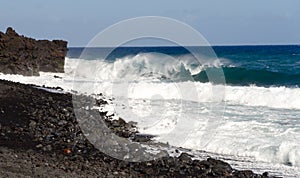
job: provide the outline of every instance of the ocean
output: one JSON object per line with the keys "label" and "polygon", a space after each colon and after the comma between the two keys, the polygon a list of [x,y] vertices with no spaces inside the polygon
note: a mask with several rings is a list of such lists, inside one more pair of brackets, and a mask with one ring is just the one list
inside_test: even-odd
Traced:
{"label": "ocean", "polygon": [[[224,159],[230,163],[236,168],[251,169],[257,172],[269,171],[272,175],[282,175],[286,177],[300,177],[300,45],[290,45],[278,46],[216,46],[212,48],[215,52],[215,56],[200,55],[200,60],[183,47],[120,47],[115,49],[105,48],[69,48],[65,63],[65,74],[55,74],[41,73],[41,77],[1,76],[0,77],[21,82],[55,87],[59,86],[68,91],[76,91],[88,94],[103,94],[106,98],[110,98],[109,106],[103,109],[108,111],[108,115],[113,114],[126,120],[136,122],[140,133],[154,135],[154,140],[190,150],[193,154],[198,155],[197,151],[205,151],[210,155]],[[208,47],[191,47],[204,49]],[[62,78],[53,77],[53,75],[57,75]]]}
{"label": "ocean", "polygon": [[[198,73],[192,74],[195,81],[202,82],[209,82],[205,72],[221,67],[222,67],[226,80],[226,85],[247,86],[252,85],[268,87],[273,86],[297,87],[300,83],[300,45],[282,45],[284,46],[275,45],[273,46],[216,46],[212,48],[221,62],[217,64],[214,64],[215,60],[211,61],[207,59],[207,64],[211,64],[206,69]],[[115,59],[119,59],[130,56],[134,59],[139,57],[136,55],[150,55],[154,53],[161,53],[172,56],[176,58],[185,57],[189,57],[190,52],[186,49],[182,47],[121,47],[114,50],[106,59],[109,61],[114,61]],[[90,60],[96,59],[100,59],[101,54],[109,49],[103,49],[92,48],[88,49],[84,49],[88,52],[84,56]],[[78,58],[83,50],[83,48],[70,48],[68,54],[68,58]],[[149,56],[149,60],[154,60],[155,56]]]}
{"label": "ocean", "polygon": [[[92,70],[84,68],[85,62],[81,62],[76,77],[93,79],[99,89],[93,89],[94,93],[100,93],[116,98],[112,111],[127,121],[134,121],[138,123],[139,131],[142,133],[155,135],[157,141],[168,143],[174,146],[182,147],[194,150],[203,150],[212,153],[237,157],[245,157],[262,163],[270,169],[283,169],[296,168],[289,171],[292,175],[298,171],[300,166],[300,46],[215,46],[214,50],[218,59],[205,57],[200,62],[186,49],[182,47],[122,47],[115,49],[103,60],[104,56],[100,56],[106,49],[93,48],[85,49],[85,54],[81,56],[83,48],[70,48],[68,54],[69,61],[82,57],[97,66]],[[219,80],[210,81],[207,74],[222,70],[225,78],[225,83]],[[218,90],[224,92],[221,100],[215,101],[213,95],[218,95]],[[123,82],[127,85],[108,85],[112,82],[117,83]],[[189,92],[196,93],[189,96]]]}

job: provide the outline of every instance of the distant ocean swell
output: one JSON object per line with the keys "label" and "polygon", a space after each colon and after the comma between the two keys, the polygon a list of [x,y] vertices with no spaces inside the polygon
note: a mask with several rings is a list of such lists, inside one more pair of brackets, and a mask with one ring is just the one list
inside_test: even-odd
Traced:
{"label": "distant ocean swell", "polygon": [[[300,74],[291,74],[280,72],[275,72],[264,69],[248,69],[241,67],[222,67],[226,81],[227,84],[234,85],[238,85],[247,86],[251,85],[264,86],[281,86],[296,87],[300,86]],[[205,71],[201,71],[201,72],[195,75],[193,75],[194,80],[196,81],[205,82],[209,82],[209,80],[206,74],[208,72],[212,72],[215,70],[221,70],[218,68],[210,67],[212,68],[206,68]]]}

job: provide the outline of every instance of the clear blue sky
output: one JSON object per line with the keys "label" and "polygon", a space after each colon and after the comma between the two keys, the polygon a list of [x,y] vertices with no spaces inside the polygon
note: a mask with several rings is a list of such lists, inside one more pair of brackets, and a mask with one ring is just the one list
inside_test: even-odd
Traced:
{"label": "clear blue sky", "polygon": [[121,20],[141,16],[161,16],[170,17],[184,22],[190,25],[202,33],[211,44],[300,44],[300,0],[193,0],[131,0],[109,0],[105,1],[99,0],[48,0],[1,0],[0,13],[0,30],[3,31],[9,26],[14,27],[19,33],[36,38],[43,39],[52,39],[61,38],[69,41],[69,46],[83,46],[87,44],[92,37],[105,28]]}

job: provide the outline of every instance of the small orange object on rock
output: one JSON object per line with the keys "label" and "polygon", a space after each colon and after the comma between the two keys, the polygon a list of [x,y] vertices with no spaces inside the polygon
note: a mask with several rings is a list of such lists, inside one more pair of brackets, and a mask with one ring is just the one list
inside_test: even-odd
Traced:
{"label": "small orange object on rock", "polygon": [[65,148],[64,151],[65,154],[70,154],[72,152],[71,149],[67,148]]}

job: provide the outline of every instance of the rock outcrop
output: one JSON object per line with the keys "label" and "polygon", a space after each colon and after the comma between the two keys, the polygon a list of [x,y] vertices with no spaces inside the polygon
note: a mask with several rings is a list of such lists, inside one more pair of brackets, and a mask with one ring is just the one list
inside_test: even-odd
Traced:
{"label": "rock outcrop", "polygon": [[35,75],[39,75],[39,71],[48,72],[64,72],[64,59],[67,53],[67,42],[62,40],[55,40],[51,41],[45,40],[37,40],[23,36],[18,34],[10,27],[8,27],[5,33],[0,32],[0,72],[7,74],[19,74],[29,76]]}

